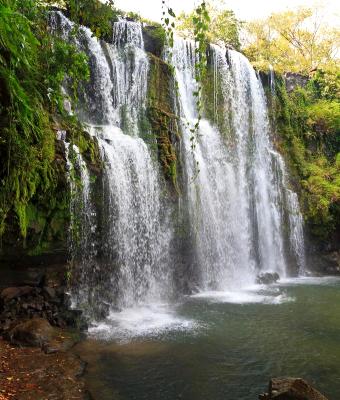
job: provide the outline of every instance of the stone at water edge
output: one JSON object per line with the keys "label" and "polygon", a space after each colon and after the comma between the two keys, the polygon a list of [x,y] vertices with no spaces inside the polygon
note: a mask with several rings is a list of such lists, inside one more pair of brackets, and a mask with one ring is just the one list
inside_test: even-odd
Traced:
{"label": "stone at water edge", "polygon": [[72,347],[76,342],[66,333],[57,328],[52,327],[46,319],[40,318],[34,318],[28,320],[19,322],[6,332],[4,336],[14,345],[24,346],[39,347],[47,353],[52,353],[60,351],[66,351]]}
{"label": "stone at water edge", "polygon": [[265,285],[276,283],[280,278],[279,274],[276,272],[264,272],[266,273],[261,273],[257,276],[256,281],[257,284],[267,284]]}
{"label": "stone at water edge", "polygon": [[42,318],[47,320],[51,325],[63,328],[67,326],[77,328],[81,330],[87,327],[80,311],[71,309],[71,300],[66,292],[66,287],[62,286],[51,287],[51,286],[36,287],[26,286],[21,286],[17,287],[9,287],[0,291],[0,334],[7,331],[19,322],[29,319],[36,318]]}
{"label": "stone at water edge", "polygon": [[327,400],[327,398],[314,388],[308,383],[304,380],[300,378],[292,378],[272,378],[269,383],[268,393],[263,394],[259,395],[259,400]]}

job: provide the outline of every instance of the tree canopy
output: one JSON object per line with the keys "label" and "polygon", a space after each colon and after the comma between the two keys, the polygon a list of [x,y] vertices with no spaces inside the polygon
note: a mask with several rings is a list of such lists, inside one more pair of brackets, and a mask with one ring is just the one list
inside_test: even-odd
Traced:
{"label": "tree canopy", "polygon": [[[234,11],[227,9],[224,1],[218,2],[207,2],[206,7],[210,20],[207,35],[207,39],[212,42],[223,42],[224,44],[233,46],[236,50],[240,50],[241,45],[239,36],[242,22],[236,18]],[[178,16],[177,21],[176,29],[189,37],[193,38],[195,27],[194,21],[195,15],[195,11],[188,14],[182,13]]]}
{"label": "tree canopy", "polygon": [[340,31],[327,25],[322,15],[322,9],[315,7],[300,7],[296,9],[272,14],[267,18],[246,23],[245,42],[243,49],[245,53],[255,66],[261,69],[267,69],[270,63],[276,71],[283,72],[297,72],[307,74],[316,69],[328,70],[338,68],[338,58],[340,35]]}

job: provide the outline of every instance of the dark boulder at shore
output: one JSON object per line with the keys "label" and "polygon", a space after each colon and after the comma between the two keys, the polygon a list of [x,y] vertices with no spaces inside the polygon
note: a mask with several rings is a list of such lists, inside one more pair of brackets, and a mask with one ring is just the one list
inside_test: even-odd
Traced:
{"label": "dark boulder at shore", "polygon": [[53,287],[49,286],[36,287],[24,285],[26,286],[9,287],[4,289],[0,292],[0,333],[5,332],[16,322],[28,319],[37,318],[41,318],[46,320],[53,326],[62,328],[69,327],[85,329],[86,325],[81,312],[70,308],[70,296],[65,292],[66,286]]}
{"label": "dark boulder at shore", "polygon": [[268,393],[263,394],[259,395],[259,400],[327,400],[327,398],[314,388],[310,384],[304,380],[300,378],[272,378],[269,383]]}
{"label": "dark boulder at shore", "polygon": [[18,321],[9,328],[3,336],[10,341],[14,345],[23,346],[38,347],[47,353],[63,352],[69,350],[75,343],[74,336],[58,328],[52,327],[47,320],[40,318],[34,318],[28,320]]}
{"label": "dark boulder at shore", "polygon": [[272,284],[277,282],[280,278],[279,274],[276,272],[264,272],[266,273],[261,273],[257,276],[256,281],[257,284]]}

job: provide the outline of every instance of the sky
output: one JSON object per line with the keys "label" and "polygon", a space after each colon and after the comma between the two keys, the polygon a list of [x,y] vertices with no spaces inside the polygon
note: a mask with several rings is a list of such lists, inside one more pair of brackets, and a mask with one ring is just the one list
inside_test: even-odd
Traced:
{"label": "sky", "polygon": [[[227,8],[232,9],[238,18],[245,21],[269,16],[272,12],[276,12],[297,7],[301,5],[308,6],[315,4],[314,0],[226,0]],[[160,22],[161,16],[161,0],[115,0],[115,5],[119,8],[124,10],[137,12],[144,17],[151,20]],[[316,3],[325,5],[325,13],[328,20],[333,24],[337,23],[340,15],[340,0],[323,0]],[[166,3],[175,10],[176,15],[183,11],[187,12],[192,10],[199,0],[166,0]]]}

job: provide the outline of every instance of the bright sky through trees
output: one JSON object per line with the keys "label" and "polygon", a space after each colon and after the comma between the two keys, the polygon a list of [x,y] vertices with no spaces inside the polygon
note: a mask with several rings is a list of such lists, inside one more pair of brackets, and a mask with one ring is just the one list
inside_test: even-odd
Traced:
{"label": "bright sky through trees", "polygon": [[[302,6],[311,6],[315,4],[321,4],[325,5],[325,13],[327,18],[331,24],[339,24],[340,8],[340,2],[333,0],[324,0],[316,2],[312,0],[237,0],[225,0],[226,8],[233,10],[238,18],[244,20],[250,20],[259,18],[263,18],[274,12],[278,12]],[[160,21],[161,15],[161,0],[116,0],[115,3],[117,7],[127,11],[132,11],[140,13],[144,17],[156,21]],[[173,8],[177,15],[182,11],[189,12],[200,2],[196,0],[168,0],[168,4]],[[220,0],[215,0],[217,4]]]}

